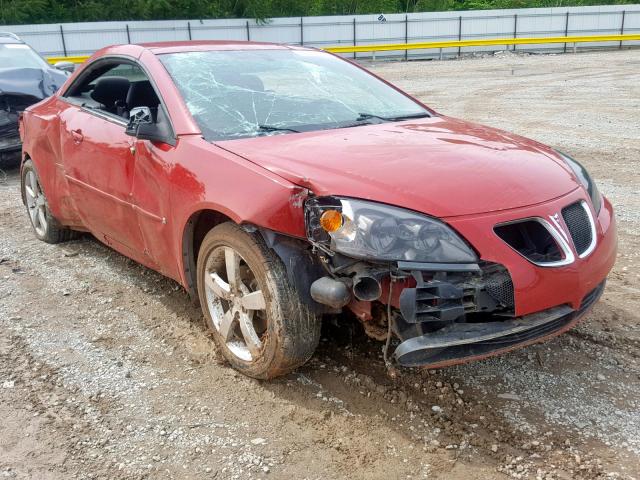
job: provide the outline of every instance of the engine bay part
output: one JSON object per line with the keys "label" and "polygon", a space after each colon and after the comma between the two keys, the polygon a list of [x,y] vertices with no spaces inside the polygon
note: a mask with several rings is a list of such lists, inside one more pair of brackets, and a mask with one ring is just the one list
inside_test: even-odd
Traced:
{"label": "engine bay part", "polygon": [[401,262],[394,265],[369,263],[334,254],[331,258],[324,258],[324,262],[333,275],[317,279],[312,286],[311,295],[317,302],[336,308],[346,306],[361,322],[367,335],[379,341],[388,340],[390,331],[395,339],[395,345],[403,345],[408,342],[396,356],[397,361],[408,354],[403,351],[423,350],[425,340],[418,341],[413,339],[424,337],[441,336],[452,329],[457,336],[460,327],[470,339],[476,332],[482,337],[488,330],[503,335],[511,329],[509,322],[517,320],[514,313],[514,287],[509,273],[502,265],[486,262],[471,264],[440,265],[441,270],[434,271],[436,266],[432,264]]}
{"label": "engine bay part", "polygon": [[19,134],[18,125],[19,118],[17,112],[8,111],[3,109],[4,110],[0,110],[0,151],[7,151],[19,148],[21,144]]}
{"label": "engine bay part", "polygon": [[[408,329],[415,330],[419,325],[420,333],[436,329],[447,323],[454,322],[479,321],[479,316],[495,315],[514,316],[514,287],[508,271],[502,265],[484,262],[480,265],[453,265],[450,272],[446,264],[440,264],[441,271],[433,271],[431,264],[400,262],[394,266],[387,264],[374,264],[348,258],[336,253],[332,258],[322,257],[332,276],[322,277],[314,282],[312,297],[320,303],[333,306],[343,302],[363,321],[373,320],[374,311],[384,311],[375,308],[376,305],[391,305],[401,318],[396,327],[398,337],[405,338],[403,332]],[[336,295],[322,294],[330,291],[340,293]],[[350,299],[346,304],[348,287]]]}
{"label": "engine bay part", "polygon": [[314,281],[311,285],[310,292],[311,296],[316,302],[336,308],[341,308],[347,305],[351,300],[352,296],[349,288],[346,282],[337,280],[327,276],[324,276]]}
{"label": "engine bay part", "polygon": [[0,94],[0,151],[7,151],[21,148],[21,143],[19,133],[19,113],[32,104],[40,100],[39,98],[28,95],[4,94]]}
{"label": "engine bay part", "polygon": [[357,298],[362,301],[372,301],[377,300],[380,298],[382,291],[380,280],[374,276],[368,275],[361,275],[354,278],[353,288],[353,292],[356,297]]}
{"label": "engine bay part", "polygon": [[413,337],[404,341],[397,346],[394,352],[394,358],[400,365],[409,367],[427,365],[434,367],[457,363],[462,359],[478,359],[496,352],[505,352],[518,345],[534,342],[567,329],[598,300],[604,290],[604,281],[584,297],[578,310],[574,310],[567,305],[562,305],[521,317],[480,323],[451,323],[437,331],[426,335]]}
{"label": "engine bay part", "polygon": [[[492,263],[440,265],[441,270],[435,270],[435,264],[399,262],[394,265],[363,262],[337,254],[323,260],[335,278],[323,277],[317,284],[340,285],[340,299],[362,324],[366,334],[373,339],[386,342],[394,347],[389,355],[399,366],[431,366],[458,363],[462,359],[480,358],[499,351],[506,351],[519,344],[530,343],[569,328],[600,296],[604,288],[603,282],[584,297],[579,309],[575,310],[568,305],[561,305],[528,315],[517,317],[515,313],[514,285],[508,270],[500,264]],[[312,295],[315,300],[337,307],[338,302],[331,304],[322,301],[319,295]]]}
{"label": "engine bay part", "polygon": [[575,310],[568,305],[561,305],[521,317],[515,316],[514,286],[510,274],[502,265],[488,262],[472,265],[454,265],[449,272],[446,265],[440,265],[443,270],[433,271],[434,264],[400,262],[394,266],[357,261],[336,254],[330,259],[324,259],[336,278],[324,277],[315,282],[319,285],[338,287],[340,301],[331,303],[312,293],[314,300],[336,307],[342,303],[357,317],[369,337],[392,345],[389,356],[400,366],[445,365],[458,362],[462,359],[483,357],[497,351],[506,351],[516,345],[535,341],[566,329],[597,300],[604,288],[603,283],[585,296],[579,309]]}
{"label": "engine bay part", "polygon": [[453,323],[480,323],[514,318],[513,283],[507,270],[501,265],[484,262],[477,271],[457,272],[440,271],[436,272],[420,270],[400,271],[398,276],[405,276],[405,287],[398,294],[398,302],[394,317],[394,331],[400,340],[437,331]]}

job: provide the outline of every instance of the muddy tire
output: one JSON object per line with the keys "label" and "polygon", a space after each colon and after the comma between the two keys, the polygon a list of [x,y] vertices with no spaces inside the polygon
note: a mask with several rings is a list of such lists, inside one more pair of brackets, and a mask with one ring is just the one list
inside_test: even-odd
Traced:
{"label": "muddy tire", "polygon": [[226,359],[235,369],[248,376],[261,379],[268,379],[288,373],[304,363],[311,357],[319,342],[321,322],[319,318],[308,310],[289,281],[283,263],[272,250],[267,247],[259,233],[249,233],[234,223],[224,223],[211,230],[204,239],[199,252],[197,264],[198,293],[205,317],[217,345]]}
{"label": "muddy tire", "polygon": [[32,227],[37,238],[47,243],[55,244],[67,241],[77,237],[77,232],[64,227],[51,215],[44,192],[41,187],[39,177],[31,160],[26,160],[23,166],[21,179],[22,185],[23,198]]}

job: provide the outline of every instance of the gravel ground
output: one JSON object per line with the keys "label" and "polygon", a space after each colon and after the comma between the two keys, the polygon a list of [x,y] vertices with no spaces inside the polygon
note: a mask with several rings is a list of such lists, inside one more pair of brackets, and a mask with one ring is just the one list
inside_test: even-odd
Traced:
{"label": "gravel ground", "polygon": [[395,379],[388,378],[380,358],[381,344],[365,339],[358,328],[344,319],[325,328],[321,345],[311,362],[294,374],[268,383],[247,379],[227,367],[212,346],[201,316],[178,285],[113,252],[88,236],[57,247],[35,241],[19,198],[17,170],[7,169],[0,179],[0,478],[109,478],[247,478],[354,479],[425,478],[470,479],[517,478],[640,478],[640,290],[639,283],[640,209],[640,120],[640,50],[557,56],[502,55],[498,57],[438,62],[379,63],[367,66],[444,113],[514,131],[562,149],[585,163],[616,207],[620,223],[620,254],[603,298],[584,322],[563,337],[498,358],[439,371],[407,370]]}

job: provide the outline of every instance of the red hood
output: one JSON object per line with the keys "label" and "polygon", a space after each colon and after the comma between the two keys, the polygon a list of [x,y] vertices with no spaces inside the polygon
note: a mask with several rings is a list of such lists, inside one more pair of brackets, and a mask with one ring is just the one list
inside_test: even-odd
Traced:
{"label": "red hood", "polygon": [[309,188],[317,195],[331,195],[361,198],[396,205],[440,217],[445,217],[488,212],[536,204],[561,196],[575,189],[578,185],[569,169],[551,149],[530,140],[498,130],[446,117],[434,117],[406,122],[245,139],[221,142],[217,144],[297,184]]}

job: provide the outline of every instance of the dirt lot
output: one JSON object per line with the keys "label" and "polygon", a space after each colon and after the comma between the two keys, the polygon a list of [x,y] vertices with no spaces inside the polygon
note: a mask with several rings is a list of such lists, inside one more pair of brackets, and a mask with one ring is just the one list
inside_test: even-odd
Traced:
{"label": "dirt lot", "polygon": [[243,378],[225,365],[212,347],[200,314],[177,284],[131,262],[88,237],[57,247],[35,241],[19,198],[17,170],[0,173],[0,478],[177,478],[389,479],[404,478],[487,479],[498,478],[640,478],[640,167],[640,51],[553,56],[506,56],[458,61],[374,64],[373,70],[445,113],[507,129],[558,147],[585,163],[616,207],[620,224],[620,256],[602,300],[582,324],[561,338],[496,359],[439,371],[406,370],[396,381],[387,377],[380,358],[381,345],[362,338],[359,330],[345,321],[327,327],[317,354],[305,368],[270,383]]}

